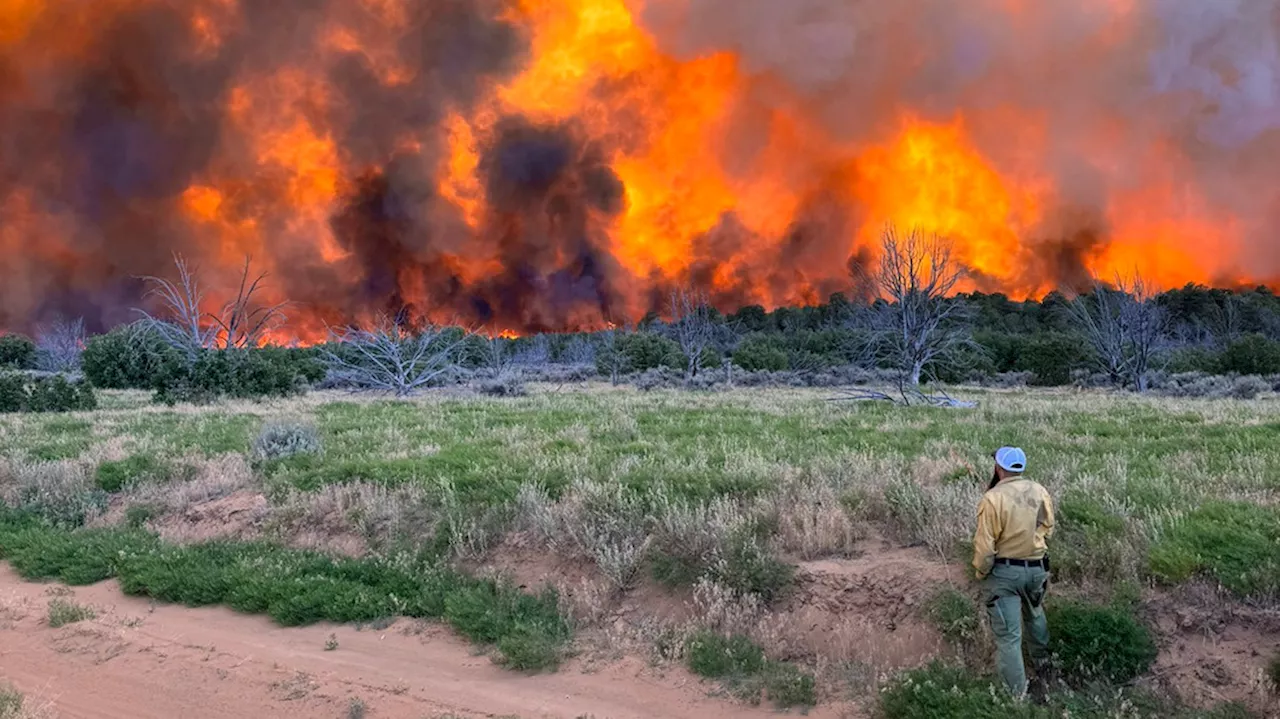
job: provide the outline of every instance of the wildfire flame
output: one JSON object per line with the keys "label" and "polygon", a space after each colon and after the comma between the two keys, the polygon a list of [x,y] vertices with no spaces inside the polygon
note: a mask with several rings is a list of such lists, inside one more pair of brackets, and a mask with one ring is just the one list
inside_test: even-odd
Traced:
{"label": "wildfire flame", "polygon": [[272,276],[269,301],[292,300],[289,330],[305,342],[334,325],[405,307],[437,321],[510,328],[501,334],[623,325],[660,306],[672,286],[693,284],[721,308],[818,302],[849,287],[850,265],[875,261],[879,231],[890,223],[947,235],[969,273],[964,290],[1000,291],[1019,298],[1080,286],[1090,277],[1140,272],[1156,285],[1264,283],[1276,276],[1280,206],[1280,10],[1269,0],[1232,0],[1209,7],[1201,0],[914,0],[892,3],[869,0],[224,0],[0,0],[0,310],[0,329],[27,329],[53,315],[85,315],[93,328],[127,320],[140,295],[135,276],[164,273],[174,250],[198,260],[212,284],[232,278],[247,255]]}

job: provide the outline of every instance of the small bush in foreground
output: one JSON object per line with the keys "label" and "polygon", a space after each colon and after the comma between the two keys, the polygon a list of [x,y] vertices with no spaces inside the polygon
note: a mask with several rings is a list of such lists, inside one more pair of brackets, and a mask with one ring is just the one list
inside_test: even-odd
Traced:
{"label": "small bush in foreground", "polygon": [[747,638],[739,635],[725,636],[711,632],[700,632],[691,637],[686,644],[686,661],[691,671],[703,677],[725,680],[744,694],[758,696],[762,690],[769,700],[781,707],[811,706],[816,702],[814,677],[791,664],[768,660],[760,647]]}
{"label": "small bush in foreground", "polygon": [[47,622],[50,627],[57,628],[82,621],[92,619],[97,615],[91,608],[63,599],[52,599],[48,606]]}
{"label": "small bush in foreground", "polygon": [[1273,596],[1280,592],[1280,514],[1273,509],[1240,502],[1215,501],[1204,504],[1191,512],[1163,533],[1151,549],[1149,562],[1152,573],[1158,578],[1170,582],[1181,582],[1198,573],[1207,573],[1228,589],[1242,596]]}
{"label": "small bush in foreground", "polygon": [[1149,630],[1123,608],[1104,606],[1094,606],[1076,602],[1055,602],[1047,608],[1052,652],[1060,663],[1065,676],[1077,680],[1100,678],[1117,683],[1127,682],[1146,672],[1156,657],[1157,650]]}
{"label": "small bush in foreground", "polygon": [[937,591],[930,599],[925,607],[928,618],[947,640],[954,643],[965,643],[975,638],[979,630],[979,617],[974,601],[966,595],[953,587],[946,587]]}
{"label": "small bush in foreground", "polygon": [[299,422],[275,421],[264,424],[253,442],[253,453],[256,458],[263,460],[278,460],[299,455],[320,453],[322,449],[322,442],[318,431],[313,424]]}
{"label": "small bush in foreground", "polygon": [[1280,652],[1277,652],[1271,659],[1267,667],[1267,674],[1275,689],[1280,690]]}

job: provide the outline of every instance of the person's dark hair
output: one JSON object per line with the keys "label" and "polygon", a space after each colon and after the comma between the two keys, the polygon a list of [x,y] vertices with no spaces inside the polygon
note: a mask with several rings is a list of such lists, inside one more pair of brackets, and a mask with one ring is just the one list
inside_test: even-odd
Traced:
{"label": "person's dark hair", "polygon": [[[987,488],[989,490],[995,487],[1000,480],[998,469],[993,466],[993,474]],[[994,463],[997,452],[998,450],[992,452],[990,456]]]}

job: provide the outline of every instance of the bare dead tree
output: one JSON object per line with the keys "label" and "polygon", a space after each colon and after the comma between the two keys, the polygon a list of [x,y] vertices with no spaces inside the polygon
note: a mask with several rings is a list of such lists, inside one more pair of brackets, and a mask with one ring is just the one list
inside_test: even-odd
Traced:
{"label": "bare dead tree", "polygon": [[332,380],[359,389],[387,392],[403,397],[451,378],[457,371],[467,333],[430,324],[412,331],[387,316],[380,316],[369,329],[353,327],[331,330],[329,343],[320,348],[320,355]]}
{"label": "bare dead tree", "polygon": [[143,277],[151,286],[146,296],[156,298],[164,310],[159,318],[143,310],[136,310],[143,318],[143,322],[167,344],[179,350],[189,362],[195,362],[201,349],[232,349],[257,346],[263,342],[267,333],[281,325],[286,319],[283,309],[289,304],[284,302],[268,306],[259,305],[257,301],[266,272],[250,280],[250,259],[246,258],[237,292],[215,315],[201,311],[206,295],[197,273],[182,256],[175,254],[174,261],[179,274],[176,281],[154,276]]}
{"label": "bare dead tree", "polygon": [[595,344],[585,337],[579,335],[570,339],[561,353],[561,363],[575,365],[587,365],[596,364],[597,352]]}
{"label": "bare dead tree", "polygon": [[690,381],[701,371],[717,338],[718,330],[711,308],[703,294],[687,288],[672,290],[670,298],[671,330],[686,359],[685,380]]}
{"label": "bare dead tree", "polygon": [[876,292],[885,302],[874,303],[859,317],[866,325],[877,355],[897,368],[912,387],[918,386],[927,367],[955,360],[962,349],[975,346],[963,324],[964,302],[950,297],[963,274],[963,269],[953,256],[951,243],[942,237],[913,229],[904,236],[891,226],[882,232],[880,265],[869,279]]}
{"label": "bare dead tree", "polygon": [[190,363],[195,363],[201,349],[211,347],[216,339],[217,327],[209,325],[201,308],[205,295],[197,276],[182,256],[175,254],[174,261],[178,271],[177,282],[154,276],[145,276],[141,278],[152,285],[145,296],[157,298],[168,317],[159,318],[141,309],[134,310],[142,315],[144,324],[167,344],[181,352]]}
{"label": "bare dead tree", "polygon": [[497,335],[486,338],[481,359],[484,367],[490,372],[493,379],[501,379],[510,374],[514,363],[514,356],[509,346],[511,342],[507,339]]}
{"label": "bare dead tree", "polygon": [[236,295],[224,305],[219,314],[211,317],[218,329],[215,338],[221,348],[234,348],[255,347],[262,344],[267,333],[283,324],[286,319],[284,312],[287,301],[268,306],[259,306],[255,299],[261,288],[261,283],[267,277],[267,273],[261,273],[249,281],[251,259],[246,257]]}
{"label": "bare dead tree", "polygon": [[79,369],[81,355],[85,347],[86,337],[83,319],[77,319],[72,321],[60,320],[50,323],[39,330],[36,340],[36,365],[39,370],[50,372],[71,372]]}
{"label": "bare dead tree", "polygon": [[532,368],[543,367],[551,364],[552,355],[550,339],[546,334],[538,334],[523,341],[523,343],[513,349],[511,360],[513,365]]}
{"label": "bare dead tree", "polygon": [[1098,368],[1117,386],[1130,385],[1140,392],[1147,391],[1150,375],[1158,357],[1163,351],[1169,335],[1169,316],[1167,310],[1152,297],[1145,280],[1137,274],[1128,282],[1118,276],[1114,286],[1109,287],[1095,281],[1091,294],[1076,297],[1067,305],[1070,316],[1080,329],[1094,351],[1094,360]]}

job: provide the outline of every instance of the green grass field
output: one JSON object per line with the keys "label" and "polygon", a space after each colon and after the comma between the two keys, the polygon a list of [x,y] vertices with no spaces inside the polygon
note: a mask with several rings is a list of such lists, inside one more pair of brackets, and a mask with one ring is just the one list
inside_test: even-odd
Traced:
{"label": "green grass field", "polygon": [[[189,504],[244,490],[268,497],[269,514],[245,548],[179,557],[195,566],[207,558],[229,582],[250,562],[288,549],[303,529],[357,534],[377,556],[426,551],[439,561],[482,558],[513,530],[531,534],[559,552],[588,559],[622,591],[650,575],[676,586],[708,579],[768,603],[784,593],[796,561],[850,555],[857,538],[873,533],[924,547],[941,561],[965,563],[976,502],[990,471],[989,453],[1004,443],[1027,449],[1030,475],[1045,484],[1057,499],[1061,527],[1051,549],[1064,592],[1100,602],[1142,586],[1159,587],[1206,577],[1240,599],[1274,605],[1280,589],[1280,404],[1271,401],[1181,400],[1082,392],[965,392],[981,404],[976,410],[903,407],[833,400],[826,390],[640,391],[595,385],[533,388],[529,397],[494,399],[453,391],[398,403],[330,392],[282,401],[163,409],[140,393],[104,393],[99,411],[66,415],[0,415],[0,496],[20,512],[4,551],[25,567],[37,561],[37,544],[12,532],[59,531],[77,537],[84,522],[121,534],[100,546],[153,547],[138,531],[162,527]],[[482,643],[507,643],[509,661],[532,667],[551,665],[566,630],[535,607],[516,610],[541,619],[533,635],[512,625],[468,627],[468,613],[516,601],[501,587],[452,576],[442,581],[442,604],[417,607],[420,616],[442,616]],[[271,587],[245,605],[298,621],[351,615],[363,619],[396,606],[357,603],[357,589],[413,581],[398,574],[353,580],[349,566],[326,566],[321,573],[344,586],[346,609],[272,606]],[[315,429],[321,451],[269,458],[253,450],[260,428],[270,422]],[[90,576],[143,577],[140,591],[184,597],[136,560],[89,571]],[[283,571],[282,584],[311,581]],[[32,529],[32,515],[58,528]],[[47,567],[31,575],[63,576]]]}

